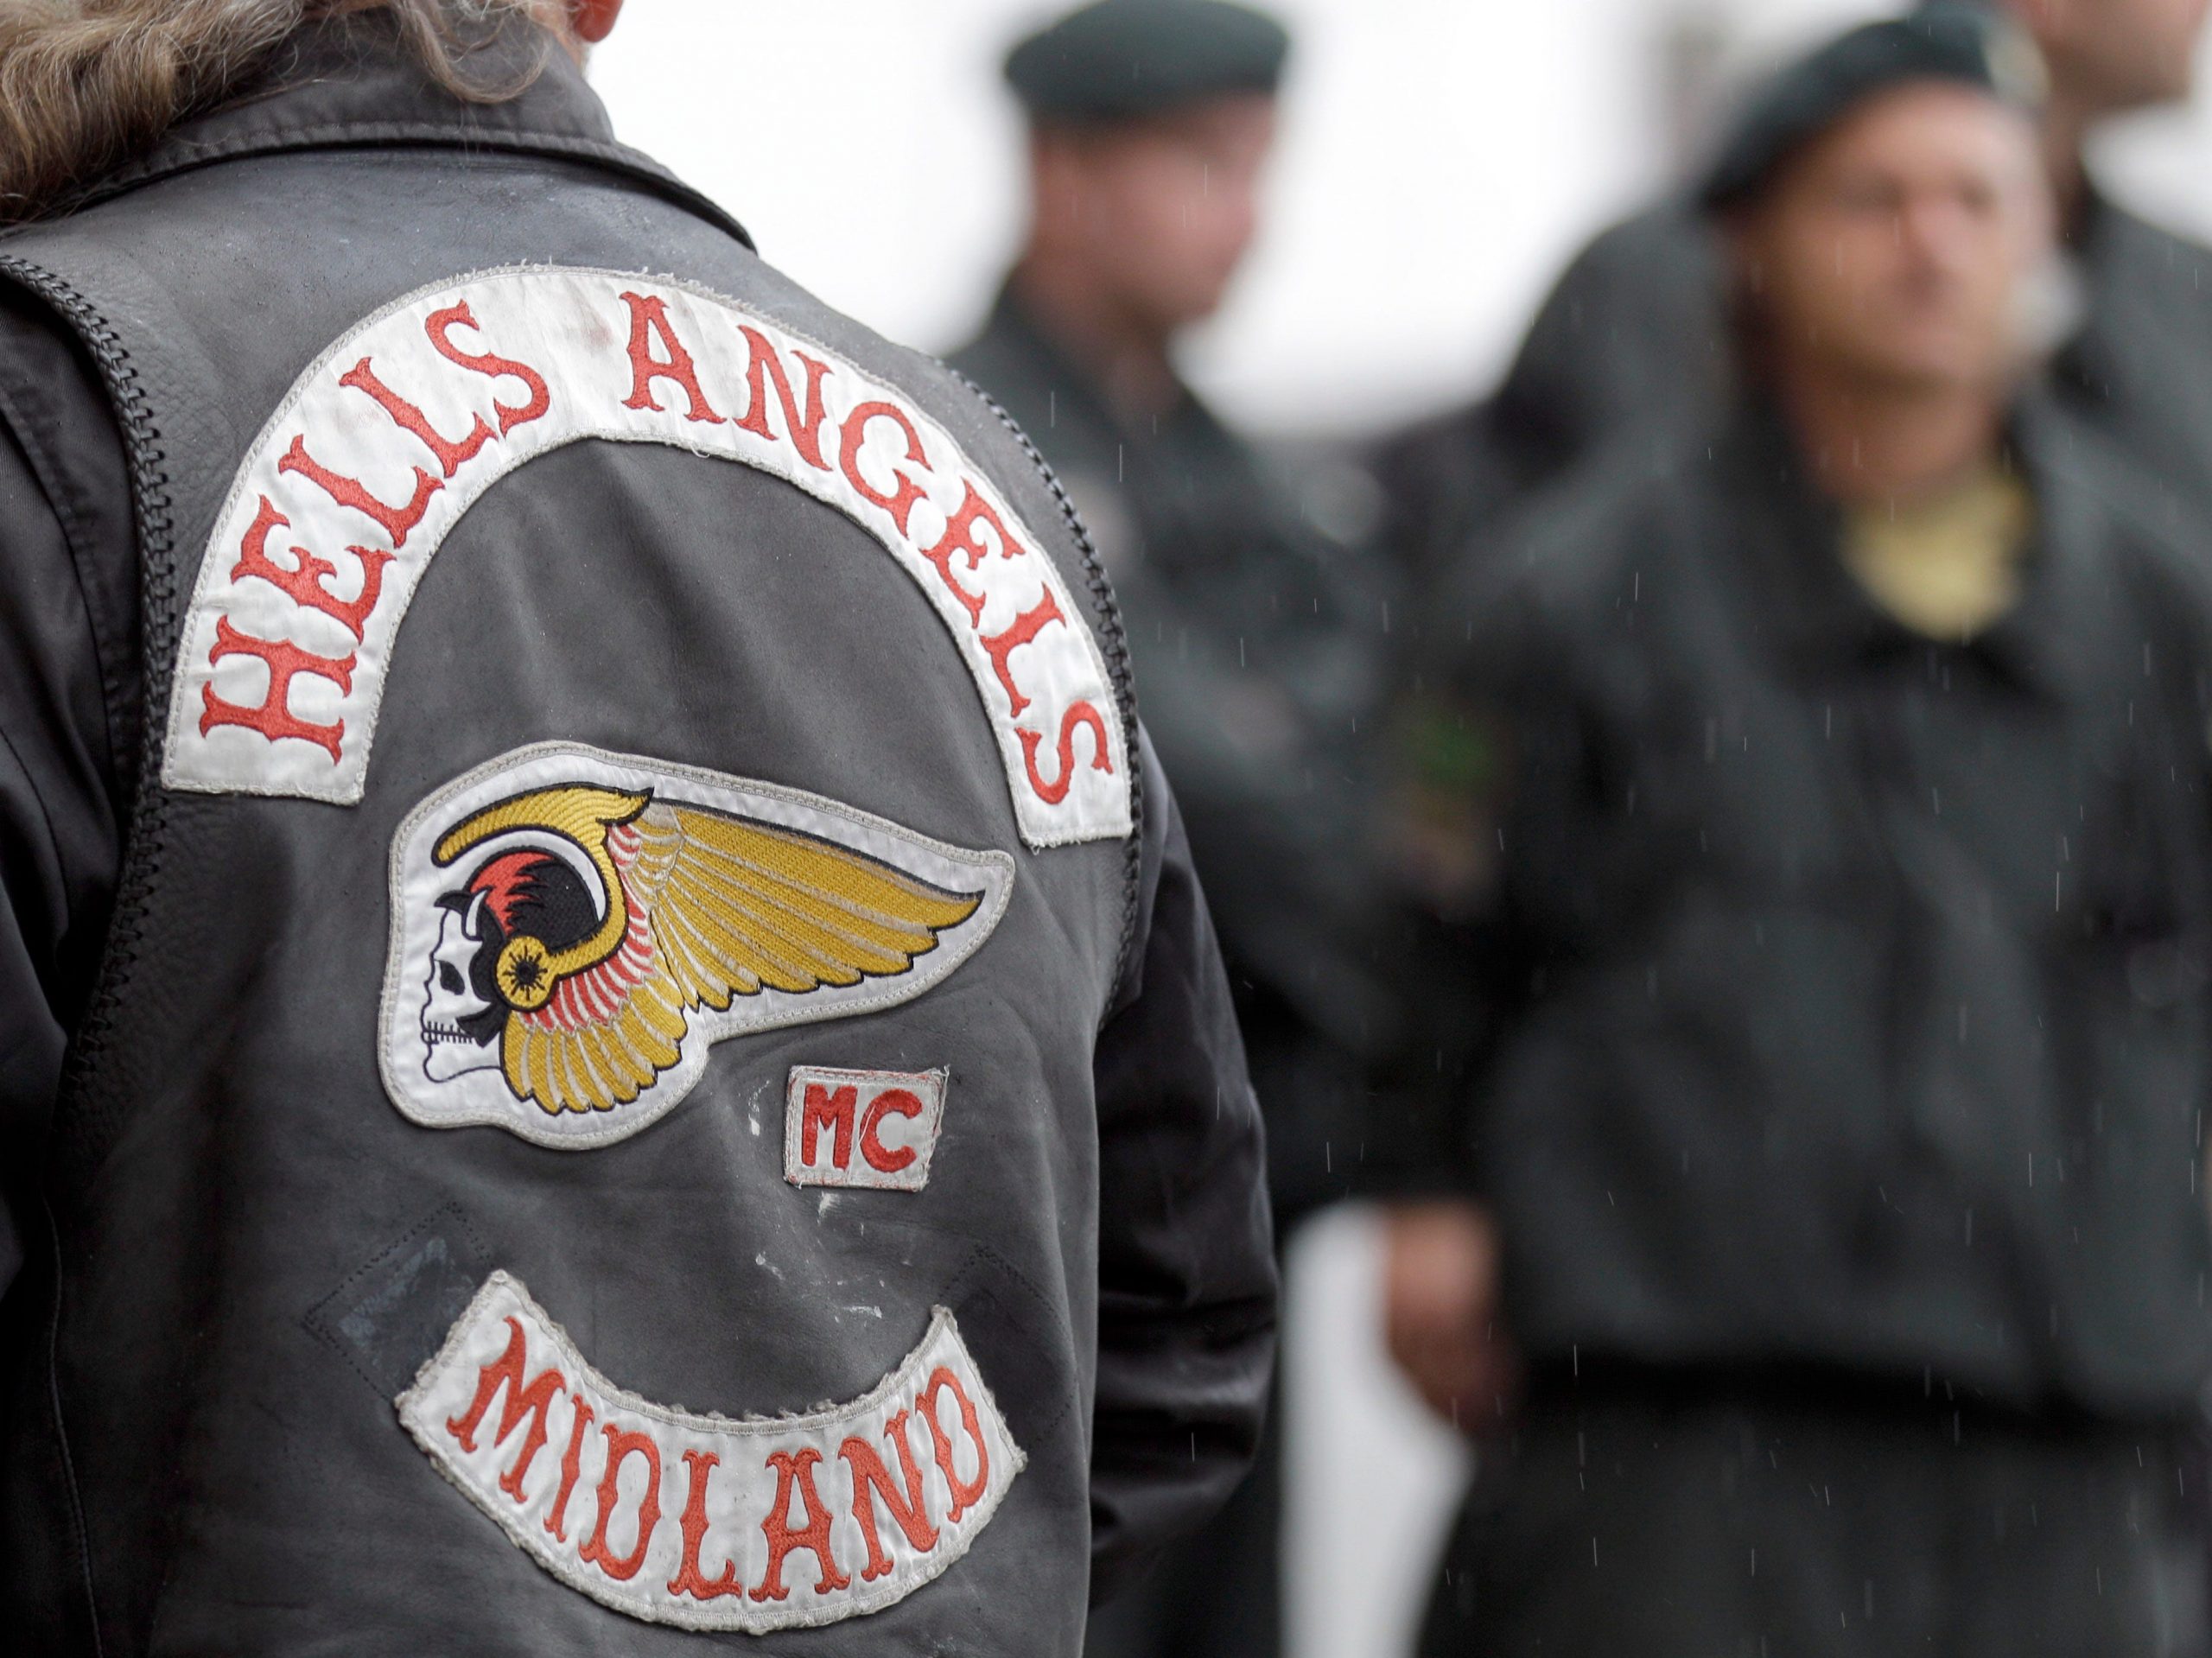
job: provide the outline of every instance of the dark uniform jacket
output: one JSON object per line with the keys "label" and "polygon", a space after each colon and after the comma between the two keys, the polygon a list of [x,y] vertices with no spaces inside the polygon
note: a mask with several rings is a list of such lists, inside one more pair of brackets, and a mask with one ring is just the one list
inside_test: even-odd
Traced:
{"label": "dark uniform jacket", "polygon": [[[1574,259],[1540,309],[1507,377],[1491,398],[1440,417],[1387,444],[1377,462],[1392,505],[1392,545],[1425,578],[1443,580],[1454,560],[1518,499],[1610,441],[1637,432],[1650,454],[1705,425],[1728,397],[1733,375],[1722,257],[1707,221],[1687,206],[1671,201],[1607,229]],[[2152,510],[2172,530],[2188,515],[2212,523],[2212,384],[2196,367],[2212,353],[2212,251],[2120,207],[2091,187],[2071,245],[2080,323],[2051,365],[2057,399],[2138,461],[2155,492]]]}
{"label": "dark uniform jacket", "polygon": [[772,1653],[1074,1653],[1086,1602],[1216,1505],[1250,1452],[1267,1381],[1274,1289],[1260,1139],[1224,978],[1173,804],[1135,721],[1115,607],[1065,500],[999,416],[937,366],[827,311],[759,262],[730,220],[609,136],[603,113],[563,58],[512,102],[461,105],[367,22],[304,33],[235,105],[184,126],[65,218],[0,237],[0,828],[8,903],[0,912],[0,1180],[10,1244],[0,1266],[0,1610],[12,1651],[650,1653],[718,1644]]}
{"label": "dark uniform jacket", "polygon": [[1233,979],[1255,1086],[1268,1120],[1277,1216],[1286,1223],[1342,1190],[1357,1135],[1363,1058],[1389,1032],[1392,1013],[1371,967],[1376,770],[1390,588],[1363,549],[1322,532],[1294,489],[1186,389],[1175,410],[1153,422],[1128,422],[1008,291],[1001,294],[982,334],[950,360],[1014,416],[1075,495],[1111,569],[1145,698],[1147,723],[1173,777]]}
{"label": "dark uniform jacket", "polygon": [[2059,411],[2022,409],[2013,446],[2039,518],[2018,607],[1969,645],[1932,645],[1879,613],[1841,566],[1838,515],[1805,483],[1777,417],[1757,406],[1654,467],[1640,446],[1576,470],[1510,525],[1486,557],[1503,585],[1440,617],[1469,642],[1450,670],[1503,756],[1488,814],[1470,830],[1497,850],[1490,903],[1465,936],[1473,969],[1451,994],[1476,1056],[1458,1094],[1472,1180],[1503,1218],[1508,1321],[1544,1384],[1613,1372],[1826,1376],[1852,1387],[1954,1388],[2006,1407],[2174,1420],[2192,1412],[2208,1365],[2202,1115],[2212,1096],[2212,762],[2205,732],[2212,652],[2197,577],[2161,532],[2133,472]]}

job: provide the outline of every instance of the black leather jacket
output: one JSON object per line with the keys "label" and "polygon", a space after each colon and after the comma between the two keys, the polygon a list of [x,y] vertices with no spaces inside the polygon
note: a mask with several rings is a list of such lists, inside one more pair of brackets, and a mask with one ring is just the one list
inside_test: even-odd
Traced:
{"label": "black leather jacket", "polygon": [[757,260],[734,223],[609,136],[599,105],[562,60],[513,102],[467,107],[436,90],[372,22],[302,34],[245,98],[180,130],[68,215],[0,238],[0,827],[8,903],[0,912],[0,1597],[17,1650],[653,1652],[718,1642],[770,1652],[1074,1653],[1085,1604],[1211,1510],[1242,1471],[1265,1395],[1274,1299],[1260,1134],[1215,944],[1173,804],[1135,722],[1111,596],[1055,486],[1011,429],[942,370],[826,311]]}

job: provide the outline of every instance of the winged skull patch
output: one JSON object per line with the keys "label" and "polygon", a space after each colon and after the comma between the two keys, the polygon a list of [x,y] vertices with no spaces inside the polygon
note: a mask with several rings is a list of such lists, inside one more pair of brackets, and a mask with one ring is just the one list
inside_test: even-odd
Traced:
{"label": "winged skull patch", "polygon": [[1012,890],[1012,858],[950,847],[821,797],[574,745],[550,744],[517,751],[471,772],[417,807],[396,835],[391,861],[392,931],[383,994],[380,1058],[387,1090],[404,1115],[431,1128],[495,1124],[543,1146],[590,1147],[628,1137],[677,1104],[700,1077],[711,1045],[732,1035],[875,1011],[912,999],[950,976],[995,930]]}

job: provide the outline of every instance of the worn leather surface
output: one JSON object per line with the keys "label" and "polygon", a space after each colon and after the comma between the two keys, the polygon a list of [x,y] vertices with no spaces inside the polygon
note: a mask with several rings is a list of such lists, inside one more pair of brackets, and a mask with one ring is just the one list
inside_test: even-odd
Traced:
{"label": "worn leather surface", "polygon": [[[1076,1651],[1099,1515],[1121,1563],[1203,1515],[1249,1449],[1264,1389],[1273,1290],[1257,1129],[1212,940],[1155,770],[1141,842],[1025,849],[976,687],[918,590],[852,522],[766,473],[668,449],[588,442],[556,452],[494,486],[444,543],[401,631],[360,804],[166,792],[148,765],[105,981],[79,1038],[47,1172],[58,1314],[8,1349],[12,1397],[42,1403],[8,1431],[9,1533],[28,1537],[12,1595],[33,1651],[651,1653],[723,1642],[772,1653]],[[691,1096],[645,1134],[590,1153],[545,1150],[493,1128],[428,1131],[392,1109],[375,1064],[390,845],[404,815],[462,770],[521,745],[556,737],[817,792],[961,847],[1006,848],[1018,864],[1011,910],[983,951],[937,991],[902,1008],[722,1043]],[[157,731],[177,625],[233,468],[296,376],[350,324],[413,289],[477,270],[537,261],[675,273],[749,305],[887,378],[957,436],[1052,553],[1112,658],[1115,621],[1052,485],[993,410],[939,367],[832,314],[759,261],[721,216],[605,142],[595,105],[564,69],[480,122],[353,42],[323,43],[302,83],[200,123],[71,217],[0,240],[0,256],[92,340],[131,445],[143,543],[149,729]],[[391,1401],[491,1268],[517,1274],[598,1369],[645,1399],[730,1415],[791,1411],[865,1393],[912,1347],[935,1305],[950,1305],[1029,1464],[971,1553],[937,1584],[871,1617],[764,1638],[693,1636],[623,1618],[548,1578],[442,1479],[396,1424]],[[793,1064],[952,1071],[954,1094],[926,1191],[820,1193],[783,1182],[781,1089]],[[1099,1382],[1102,1141],[1109,1358]],[[1188,1471],[1156,1470],[1187,1439]]]}

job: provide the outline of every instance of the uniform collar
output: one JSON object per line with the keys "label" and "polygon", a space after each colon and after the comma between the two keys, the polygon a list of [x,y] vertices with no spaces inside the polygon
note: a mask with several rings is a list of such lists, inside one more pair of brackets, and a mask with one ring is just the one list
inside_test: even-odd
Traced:
{"label": "uniform collar", "polygon": [[1969,642],[1947,646],[1905,627],[1872,600],[1843,562],[1844,513],[1813,485],[1786,422],[1771,403],[1754,397],[1739,406],[1714,450],[1723,500],[1740,503],[1749,519],[1736,532],[1714,535],[1757,626],[1788,671],[1815,677],[1890,661],[1954,651],[1986,662],[2000,677],[2027,690],[2066,702],[2086,687],[2095,632],[2087,619],[2104,592],[2097,574],[2103,536],[2094,486],[2079,468],[2080,436],[2039,394],[2016,403],[2007,423],[2005,457],[2022,473],[2034,503],[2035,522],[2022,565],[2022,595],[2011,611]]}
{"label": "uniform collar", "polygon": [[1015,355],[1038,365],[1056,395],[1069,403],[1071,413],[1109,434],[1119,427],[1103,390],[1047,332],[1015,294],[1011,276],[1000,288],[985,326],[985,334],[1004,342]]}
{"label": "uniform collar", "polygon": [[1215,428],[1219,422],[1196,393],[1178,377],[1176,405],[1153,422],[1127,422],[1116,410],[1097,377],[1065,349],[1016,295],[1011,277],[1001,289],[986,326],[987,331],[1013,342],[1020,352],[1043,366],[1057,388],[1103,429],[1141,444],[1172,425],[1193,420]]}
{"label": "uniform collar", "polygon": [[[73,210],[175,175],[246,157],[318,149],[416,146],[519,154],[589,164],[617,173],[724,229],[750,249],[753,244],[742,226],[715,203],[648,157],[616,142],[606,110],[566,52],[545,50],[542,69],[518,97],[495,103],[465,102],[437,85],[403,47],[387,17],[372,12],[307,24],[280,46],[261,73],[223,107],[175,126],[152,150],[105,176],[69,205]],[[493,85],[506,73],[524,74],[539,48],[534,31],[512,28],[474,60]]]}

